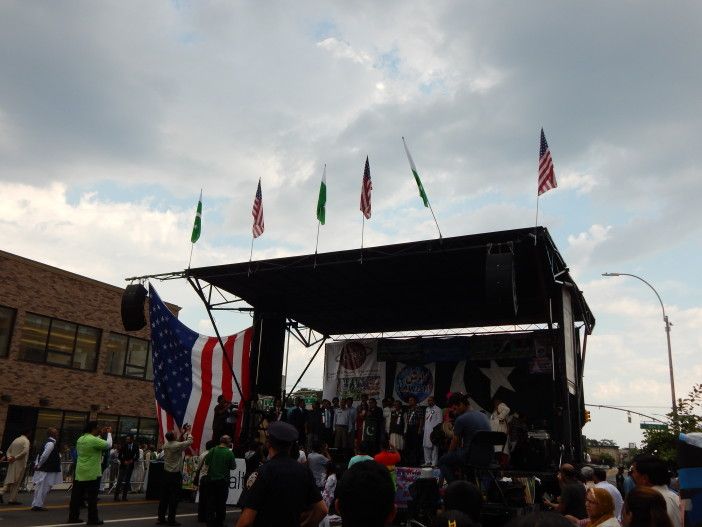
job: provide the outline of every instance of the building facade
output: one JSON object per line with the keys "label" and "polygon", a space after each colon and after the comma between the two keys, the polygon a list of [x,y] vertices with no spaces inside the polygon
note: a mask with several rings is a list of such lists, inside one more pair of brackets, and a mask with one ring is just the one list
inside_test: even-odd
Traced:
{"label": "building facade", "polygon": [[[35,446],[44,440],[47,427],[57,427],[60,432],[59,444],[66,449],[72,447],[89,419],[96,419],[106,425],[111,425],[117,436],[133,433],[143,442],[155,443],[158,433],[155,409],[148,324],[142,331],[125,332],[121,318],[121,300],[124,289],[8,253],[0,250],[0,424],[1,450],[5,450],[9,444],[22,430],[31,429]],[[176,314],[179,308],[169,305]]]}

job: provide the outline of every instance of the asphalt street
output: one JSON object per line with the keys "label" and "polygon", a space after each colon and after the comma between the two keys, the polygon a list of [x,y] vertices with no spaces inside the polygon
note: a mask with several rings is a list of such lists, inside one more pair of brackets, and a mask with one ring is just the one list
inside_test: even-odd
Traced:
{"label": "asphalt street", "polygon": [[[45,506],[49,511],[35,512],[30,510],[31,494],[24,493],[19,495],[19,499],[24,505],[11,506],[7,505],[0,505],[0,526],[25,527],[54,527],[74,525],[65,523],[68,515],[69,492],[53,490],[50,494]],[[157,518],[157,501],[151,500],[145,500],[143,494],[131,494],[128,502],[114,502],[112,496],[101,495],[99,503],[99,516],[104,521],[106,526],[142,527],[155,525]],[[205,524],[197,522],[197,505],[193,503],[181,502],[178,507],[177,521],[184,527],[204,526]],[[233,525],[239,514],[239,508],[229,508],[227,514],[227,525]],[[87,511],[82,508],[81,519],[87,519]]]}

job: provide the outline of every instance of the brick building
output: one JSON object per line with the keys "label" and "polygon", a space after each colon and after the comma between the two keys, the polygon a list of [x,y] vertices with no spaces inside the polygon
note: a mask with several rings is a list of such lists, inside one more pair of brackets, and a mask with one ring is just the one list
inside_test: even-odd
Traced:
{"label": "brick building", "polygon": [[[33,428],[35,445],[44,439],[46,429],[53,426],[60,430],[60,445],[73,445],[88,419],[95,419],[112,426],[118,436],[134,431],[142,441],[155,441],[158,431],[156,424],[148,327],[136,332],[126,332],[121,322],[121,300],[123,289],[5,252],[0,251],[0,434],[3,451],[22,429]],[[179,307],[168,305],[177,313]]]}

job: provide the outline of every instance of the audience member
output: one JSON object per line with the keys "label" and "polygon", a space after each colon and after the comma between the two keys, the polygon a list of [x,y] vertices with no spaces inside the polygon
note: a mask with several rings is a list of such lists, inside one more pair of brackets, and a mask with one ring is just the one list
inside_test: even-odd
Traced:
{"label": "audience member", "polygon": [[450,483],[445,490],[443,500],[443,509],[446,511],[458,511],[465,514],[475,523],[480,523],[480,517],[484,500],[481,492],[473,483],[462,480]]}
{"label": "audience member", "polygon": [[613,498],[615,511],[614,514],[617,519],[621,522],[622,518],[623,499],[621,494],[617,488],[607,481],[607,474],[605,469],[599,467],[594,469],[593,474],[593,480],[596,488],[602,488],[608,491]]}
{"label": "audience member", "polygon": [[674,527],[668,514],[666,501],[659,492],[649,487],[640,486],[631,490],[627,495],[623,510],[623,525],[627,527]]}
{"label": "audience member", "polygon": [[674,527],[682,527],[682,517],[679,496],[668,487],[670,481],[670,477],[668,469],[665,463],[660,459],[654,456],[648,455],[643,455],[635,457],[631,473],[637,486],[651,487],[662,495],[666,502],[668,515]]}
{"label": "audience member", "polygon": [[391,524],[396,514],[394,502],[395,491],[388,471],[382,466],[372,460],[356,463],[346,471],[337,486],[336,495],[336,508],[342,519],[343,527],[380,527]]}
{"label": "audience member", "polygon": [[163,447],[164,471],[160,499],[158,507],[158,518],[157,523],[162,525],[167,524],[173,526],[177,526],[181,524],[176,521],[176,512],[182,485],[183,452],[192,444],[193,440],[188,423],[183,425],[184,435],[184,441],[176,441],[176,436],[174,432],[170,431],[165,434],[166,442]]}
{"label": "audience member", "polygon": [[561,491],[561,494],[556,503],[544,498],[544,504],[565,516],[572,516],[578,519],[582,519],[587,517],[587,513],[585,507],[585,487],[577,478],[577,474],[575,468],[569,464],[563,464],[558,472],[557,477]]}

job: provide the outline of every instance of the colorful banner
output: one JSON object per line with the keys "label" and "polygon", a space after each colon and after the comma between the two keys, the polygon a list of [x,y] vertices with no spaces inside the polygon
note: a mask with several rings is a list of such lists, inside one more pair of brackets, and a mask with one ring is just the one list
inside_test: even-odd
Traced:
{"label": "colorful banner", "polygon": [[441,408],[445,403],[448,392],[461,392],[469,394],[472,409],[492,413],[496,398],[506,404],[512,411],[528,417],[530,423],[540,429],[552,429],[554,392],[553,383],[554,375],[552,333],[544,330],[531,333],[508,335],[479,335],[468,337],[396,339],[376,339],[336,342],[327,345],[325,357],[324,399],[352,396],[357,401],[363,393],[380,400],[388,396],[407,404],[412,395],[420,405],[425,405],[428,397],[433,395]]}
{"label": "colorful banner", "polygon": [[[422,468],[410,467],[396,467],[397,487],[395,497],[395,505],[399,508],[405,508],[411,499],[409,488],[411,484],[420,479]],[[432,472],[433,477],[438,478],[442,475],[438,468],[434,468]]]}
{"label": "colorful banner", "polygon": [[330,400],[334,397],[352,397],[357,401],[362,393],[380,400],[385,397],[385,363],[377,361],[377,339],[337,342],[333,342],[326,345],[325,352],[325,362],[323,398]]}

